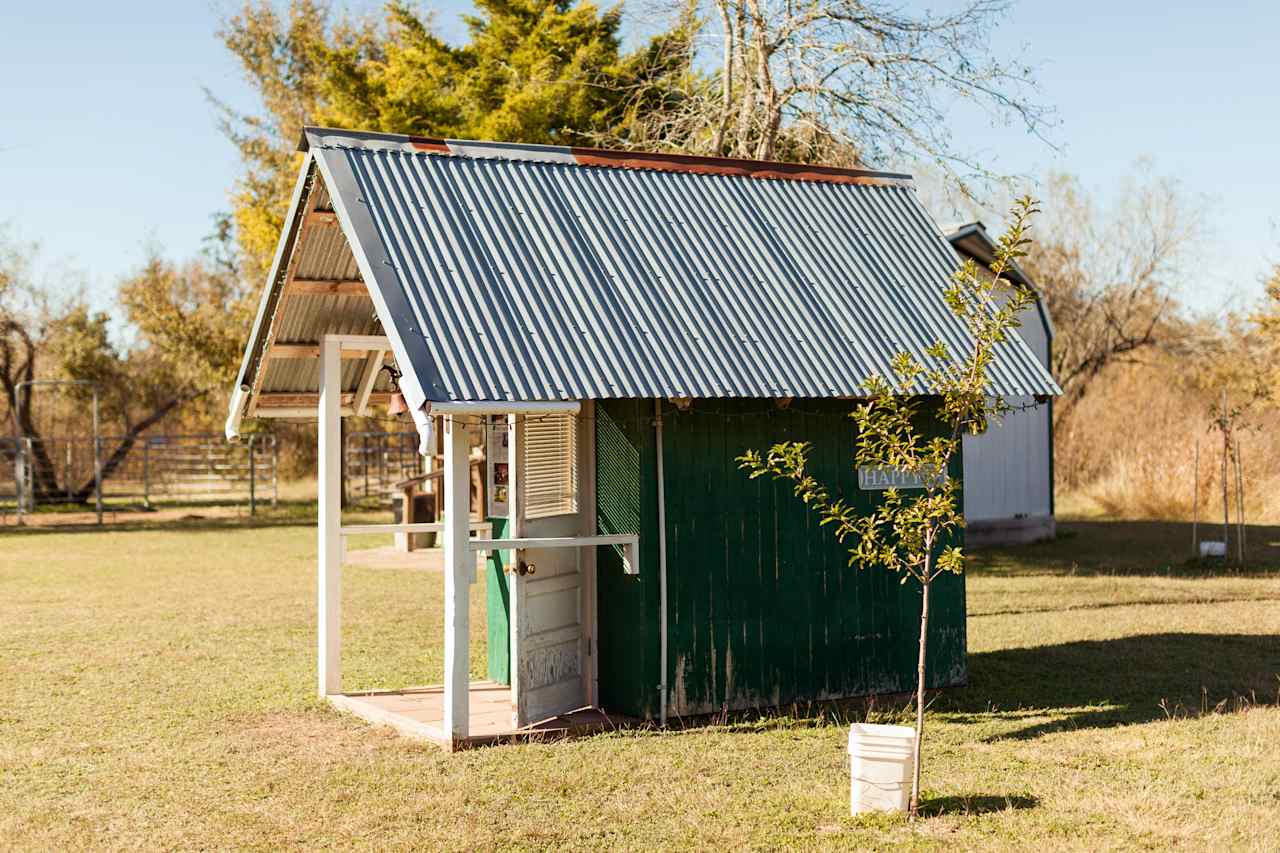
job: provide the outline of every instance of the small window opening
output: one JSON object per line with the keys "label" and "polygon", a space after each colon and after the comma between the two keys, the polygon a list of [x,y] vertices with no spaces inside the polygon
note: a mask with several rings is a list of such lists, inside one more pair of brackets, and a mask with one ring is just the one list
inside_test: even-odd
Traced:
{"label": "small window opening", "polygon": [[519,481],[524,492],[523,513],[526,518],[537,518],[578,513],[578,477],[577,418],[571,414],[545,415],[526,418],[524,432],[524,467]]}

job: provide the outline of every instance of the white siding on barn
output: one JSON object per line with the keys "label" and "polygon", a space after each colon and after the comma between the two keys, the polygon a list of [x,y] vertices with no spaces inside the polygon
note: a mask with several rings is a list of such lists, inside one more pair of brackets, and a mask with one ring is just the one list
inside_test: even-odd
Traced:
{"label": "white siding on barn", "polygon": [[[964,510],[967,522],[980,522],[974,527],[972,540],[992,541],[996,538],[980,533],[986,522],[1050,520],[1053,514],[1052,487],[1050,408],[1047,403],[1032,409],[1011,413],[997,426],[980,436],[965,436],[963,450],[964,471],[963,488]],[[1020,334],[1047,368],[1050,355],[1048,333],[1037,306],[1033,306],[1024,312]],[[1028,405],[1034,402],[1031,398],[1014,398],[1009,401],[1015,405]],[[1028,529],[1053,530],[1045,524],[1028,524]],[[1004,531],[997,537],[1002,541],[1019,538]]]}

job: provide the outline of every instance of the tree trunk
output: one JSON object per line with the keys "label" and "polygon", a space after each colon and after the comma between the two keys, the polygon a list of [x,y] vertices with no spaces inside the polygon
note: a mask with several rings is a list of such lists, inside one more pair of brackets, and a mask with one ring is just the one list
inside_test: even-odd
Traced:
{"label": "tree trunk", "polygon": [[[135,424],[129,429],[108,458],[104,461],[101,471],[101,480],[104,484],[124,462],[139,436],[146,430],[157,423],[180,404],[193,398],[190,396],[172,398],[161,405],[145,418]],[[71,498],[75,503],[86,504],[95,493],[95,480],[91,476]]]}
{"label": "tree trunk", "polygon": [[755,87],[759,93],[761,117],[759,135],[754,152],[755,159],[766,160],[773,158],[777,129],[775,114],[778,108],[778,100],[777,93],[770,69],[771,51],[767,41],[767,25],[759,0],[748,0],[754,28],[754,47],[756,66],[756,82]]}
{"label": "tree trunk", "polygon": [[921,759],[924,725],[924,708],[927,637],[931,584],[931,580],[927,580],[922,583],[922,608],[920,626],[916,702],[916,720],[912,791],[910,802],[910,816],[913,820],[918,816],[921,773]]}
{"label": "tree trunk", "polygon": [[723,152],[724,138],[732,113],[732,90],[734,70],[734,55],[736,51],[736,36],[732,19],[727,4],[729,0],[717,0],[716,4],[724,28],[722,70],[721,115],[713,139],[711,153],[715,156],[721,156]]}
{"label": "tree trunk", "polygon": [[22,384],[33,381],[35,373],[36,344],[27,329],[15,320],[5,319],[0,325],[0,378],[16,430],[15,439],[30,438],[31,456],[27,469],[32,481],[33,496],[38,501],[58,496],[61,492],[57,479],[56,468],[48,454],[48,450],[35,425],[31,404],[32,386]]}
{"label": "tree trunk", "polygon": [[730,156],[741,157],[748,156],[751,131],[751,122],[755,105],[754,77],[749,67],[749,53],[747,47],[747,17],[744,2],[738,2],[736,6],[735,50],[739,52],[736,63],[742,72],[742,86],[738,101],[737,132],[730,149]]}
{"label": "tree trunk", "polygon": [[32,424],[24,428],[25,437],[30,438],[30,454],[27,471],[32,481],[32,493],[36,502],[55,500],[62,498],[63,491],[58,482],[56,467],[53,463],[44,440],[35,429]]}

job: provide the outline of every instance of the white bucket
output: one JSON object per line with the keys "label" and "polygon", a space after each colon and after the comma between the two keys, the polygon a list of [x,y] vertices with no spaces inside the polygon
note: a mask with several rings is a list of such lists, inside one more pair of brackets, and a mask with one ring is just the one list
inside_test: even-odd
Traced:
{"label": "white bucket", "polygon": [[1200,554],[1201,558],[1216,557],[1226,557],[1226,543],[1221,541],[1200,541],[1199,546]]}
{"label": "white bucket", "polygon": [[911,727],[867,724],[853,724],[850,728],[848,748],[851,762],[851,813],[855,815],[870,811],[906,811],[909,805],[913,767],[915,729]]}

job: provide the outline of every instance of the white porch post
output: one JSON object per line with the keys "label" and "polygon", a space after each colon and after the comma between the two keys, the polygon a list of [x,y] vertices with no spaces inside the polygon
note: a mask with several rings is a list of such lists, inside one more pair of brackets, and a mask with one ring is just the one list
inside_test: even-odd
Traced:
{"label": "white porch post", "polygon": [[[520,652],[519,630],[522,623],[524,606],[522,601],[525,589],[517,570],[521,554],[519,549],[511,549],[508,556],[509,650],[509,676],[512,701],[512,725],[518,729],[524,723],[520,702],[522,695],[519,676]],[[508,538],[517,539],[524,537],[522,484],[524,427],[522,415],[509,414],[506,419],[509,432],[508,453],[508,497],[509,519],[507,534]]]}
{"label": "white porch post", "polygon": [[444,479],[445,645],[445,665],[443,729],[455,746],[468,736],[469,712],[469,590],[475,564],[475,555],[469,550],[470,502],[469,430],[467,424],[454,415],[443,418],[444,440]]}
{"label": "white porch post", "polygon": [[341,539],[340,535],[341,489],[341,342],[337,337],[325,336],[321,341],[318,447],[318,688],[321,697],[342,693],[341,660]]}

